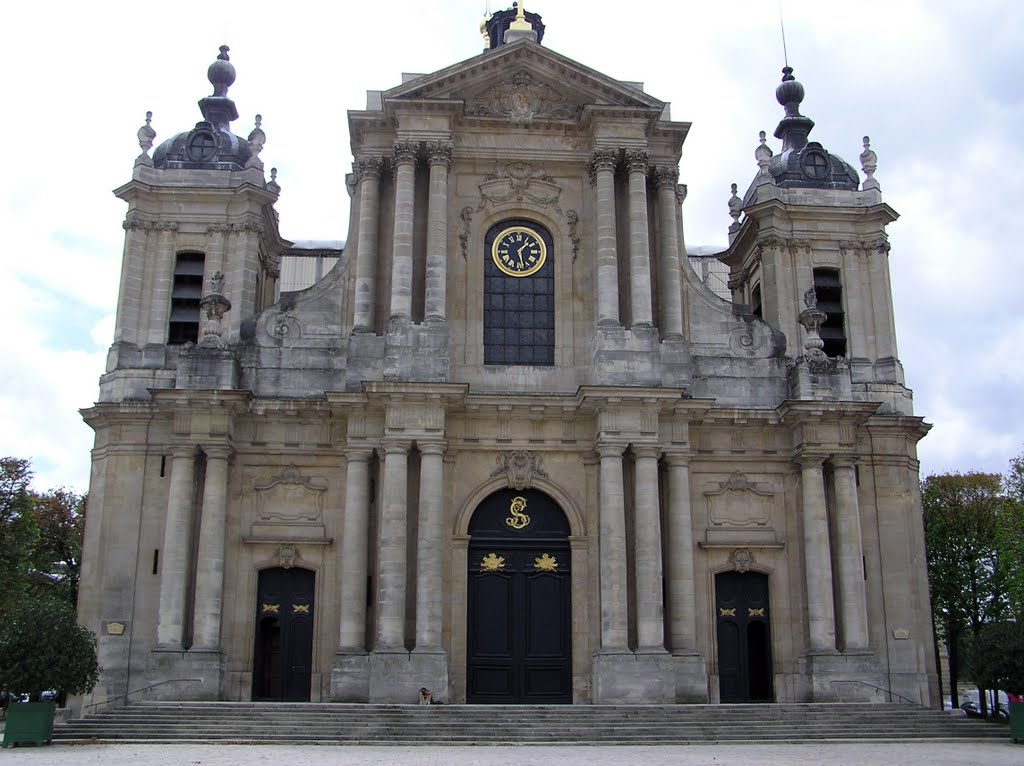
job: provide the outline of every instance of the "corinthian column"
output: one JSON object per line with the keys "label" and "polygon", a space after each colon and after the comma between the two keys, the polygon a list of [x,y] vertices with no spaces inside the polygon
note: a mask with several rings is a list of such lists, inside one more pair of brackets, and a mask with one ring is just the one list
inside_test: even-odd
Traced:
{"label": "corinthian column", "polygon": [[809,628],[809,649],[813,651],[835,651],[835,635],[833,585],[829,536],[821,457],[800,457],[804,556],[807,597],[807,617]]}
{"label": "corinthian column", "polygon": [[175,254],[175,233],[178,227],[177,222],[159,221],[153,225],[159,232],[158,246],[152,284],[152,297],[148,320],[146,342],[153,344],[165,344],[168,339],[171,291],[176,263]]}
{"label": "corinthian column", "polygon": [[430,169],[429,173],[428,224],[426,258],[425,322],[446,322],[447,239],[448,227],[447,213],[448,201],[448,176],[451,164],[452,142],[437,141],[426,144]]}
{"label": "corinthian column", "polygon": [[409,443],[390,442],[384,446],[385,454],[380,522],[379,567],[375,650],[404,650],[407,564],[407,480]]}
{"label": "corinthian column", "polygon": [[616,326],[620,325],[619,310],[617,246],[615,211],[614,171],[618,158],[618,150],[606,148],[594,149],[590,163],[591,178],[596,189],[597,201],[596,209],[597,217],[597,325],[602,326]]}
{"label": "corinthian column", "polygon": [[833,457],[832,461],[836,504],[835,514],[838,550],[840,611],[844,650],[867,649],[869,644],[863,562],[863,552],[854,462],[848,458]]}
{"label": "corinthian column", "polygon": [[139,343],[140,319],[143,311],[144,279],[146,261],[148,232],[153,223],[133,214],[126,219],[123,226],[126,231],[114,332],[114,342]]}
{"label": "corinthian column", "polygon": [[625,159],[628,170],[628,186],[630,242],[631,324],[635,326],[649,326],[653,324],[651,275],[650,270],[650,252],[647,204],[647,175],[649,152],[642,150],[626,150]]}
{"label": "corinthian column", "polygon": [[157,633],[157,643],[161,648],[181,649],[183,643],[186,606],[186,592],[190,568],[190,544],[192,536],[193,512],[192,506],[195,456],[194,447],[176,447],[172,452],[172,465],[163,544],[163,560],[161,568],[159,611]]}
{"label": "corinthian column", "polygon": [[360,202],[358,216],[359,226],[357,242],[353,332],[372,332],[374,327],[376,269],[378,257],[379,191],[383,162],[380,157],[363,156],[358,158],[355,165],[359,186]]}
{"label": "corinthian column", "polygon": [[368,466],[371,455],[370,449],[354,449],[346,451],[347,468],[340,568],[341,578],[341,611],[339,651],[349,653],[363,653],[366,648],[366,589],[368,561],[369,493],[369,475]]}
{"label": "corinthian column", "polygon": [[658,469],[657,462],[660,450],[648,447],[634,448],[635,476],[635,570],[637,601],[636,609],[637,621],[637,641],[639,650],[664,649],[663,595],[662,570],[662,545],[660,515]]}
{"label": "corinthian column", "polygon": [[597,448],[600,459],[600,586],[601,610],[601,650],[626,650],[628,646],[628,603],[626,573],[627,567],[622,455],[623,447],[615,445],[604,445]]}
{"label": "corinthian column", "polygon": [[443,553],[442,546],[443,468],[444,445],[440,443],[421,443],[419,447],[421,458],[419,503],[420,507],[416,562],[417,592],[416,651],[441,651],[442,578]]}
{"label": "corinthian column", "polygon": [[410,319],[411,315],[415,177],[415,168],[418,151],[418,142],[397,140],[393,143],[395,170],[395,194],[390,315],[392,319]]}
{"label": "corinthian column", "polygon": [[668,549],[668,614],[670,645],[673,651],[693,651],[696,647],[695,585],[694,578],[692,520],[689,472],[689,459],[686,455],[670,454],[665,457],[668,464],[669,502],[667,518]]}
{"label": "corinthian column", "polygon": [[225,526],[227,506],[229,447],[218,446],[205,448],[207,459],[197,563],[195,614],[193,625],[193,649],[215,650],[219,648],[223,594],[225,547]]}
{"label": "corinthian column", "polygon": [[683,332],[681,282],[676,200],[678,179],[678,169],[659,165],[655,170],[655,181],[657,189],[659,212],[659,256],[658,263],[659,285],[660,327],[662,339],[681,338]]}

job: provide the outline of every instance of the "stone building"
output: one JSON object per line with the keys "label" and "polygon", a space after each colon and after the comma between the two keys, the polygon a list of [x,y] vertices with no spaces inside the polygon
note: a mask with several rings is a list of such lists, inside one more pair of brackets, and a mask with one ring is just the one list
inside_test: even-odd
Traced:
{"label": "stone building", "polygon": [[133,698],[413,702],[424,685],[448,702],[562,703],[882,700],[881,688],[930,705],[937,701],[915,446],[928,428],[914,413],[896,350],[885,227],[898,216],[882,199],[867,138],[859,172],[808,137],[814,122],[799,113],[804,90],[787,67],[775,96],[784,107],[775,154],[762,134],[751,187],[731,200],[730,246],[722,253],[733,301],[722,300],[693,272],[684,246],[678,166],[689,123],[670,120],[667,106],[636,83],[617,81],[544,47],[541,17],[509,10],[490,17],[483,54],[368,96],[366,109],[348,112],[354,158],[346,245],[319,248],[331,267],[306,290],[277,292],[282,256],[290,251],[273,206],[281,190],[259,157],[266,137],[258,124],[246,139],[230,132],[238,111],[226,92],[236,76],[225,47],[208,72],[215,93],[201,100],[202,122],[156,147],[147,120],[131,180],[115,192],[128,206],[116,329],[97,403],[82,413],[96,434],[80,599],[80,620],[98,635],[103,673],[90,703],[145,689]]}

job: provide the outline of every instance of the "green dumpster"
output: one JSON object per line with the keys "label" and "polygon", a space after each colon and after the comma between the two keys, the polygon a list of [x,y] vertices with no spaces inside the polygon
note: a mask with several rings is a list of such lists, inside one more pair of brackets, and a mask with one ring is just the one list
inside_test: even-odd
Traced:
{"label": "green dumpster", "polygon": [[13,702],[9,705],[4,733],[3,746],[5,748],[18,744],[32,743],[38,745],[51,743],[56,705],[55,701],[42,701],[40,702]]}
{"label": "green dumpster", "polygon": [[1024,702],[1011,702],[1009,706],[1010,710],[1010,732],[1011,740],[1015,743],[1024,744]]}

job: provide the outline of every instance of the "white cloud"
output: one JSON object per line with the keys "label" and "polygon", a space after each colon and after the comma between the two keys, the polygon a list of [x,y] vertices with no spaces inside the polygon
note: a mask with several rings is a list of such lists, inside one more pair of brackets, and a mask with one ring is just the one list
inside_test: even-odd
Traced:
{"label": "white cloud", "polygon": [[[34,458],[40,484],[86,484],[90,433],[76,412],[93,401],[110,337],[120,264],[124,205],[109,192],[128,180],[138,148],[134,134],[150,109],[160,143],[200,119],[195,102],[210,91],[204,71],[226,39],[239,76],[231,91],[242,115],[234,129],[247,134],[258,111],[269,138],[262,159],[280,169],[282,231],[290,238],[346,238],[349,212],[343,177],[352,165],[345,110],[364,108],[366,90],[397,85],[403,71],[428,72],[479,53],[480,0],[354,4],[251,2],[243,8],[184,0],[173,7],[117,1],[98,7],[69,2],[19,4],[7,13],[8,29],[47,30],[44,44],[36,34],[9,34],[0,52],[8,113],[0,127],[5,152],[0,219],[6,237],[0,279],[5,288],[6,349],[0,360],[0,452]],[[1017,2],[986,0],[965,5],[916,2],[783,0],[789,59],[807,90],[803,111],[817,122],[813,137],[855,164],[863,134],[871,135],[886,201],[903,215],[892,227],[892,267],[900,350],[921,413],[936,426],[920,447],[924,470],[1002,469],[1024,446],[1017,401],[1022,382],[1017,314],[1024,223],[1015,212],[1022,190],[1024,98],[1018,84],[1019,41],[1024,35],[1024,11]],[[759,129],[771,134],[782,113],[773,96],[783,58],[776,6],[752,0],[723,4],[554,0],[535,4],[548,26],[545,44],[615,78],[643,80],[650,94],[672,102],[673,119],[693,121],[680,173],[690,192],[684,210],[688,245],[725,244],[729,183],[745,188],[755,170],[753,155]]]}

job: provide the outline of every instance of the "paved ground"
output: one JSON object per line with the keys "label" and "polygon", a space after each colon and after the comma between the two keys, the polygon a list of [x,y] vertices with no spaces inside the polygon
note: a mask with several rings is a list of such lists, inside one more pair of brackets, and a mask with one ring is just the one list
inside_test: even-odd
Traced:
{"label": "paved ground", "polygon": [[1024,766],[1024,745],[992,743],[963,743],[887,744],[879,743],[783,745],[706,745],[653,747],[555,747],[539,746],[499,747],[361,747],[190,745],[57,745],[39,748],[21,747],[0,751],[0,764],[36,764],[50,766],[224,766],[263,764],[270,766],[480,766],[594,766],[598,763],[632,766],[822,766]]}

